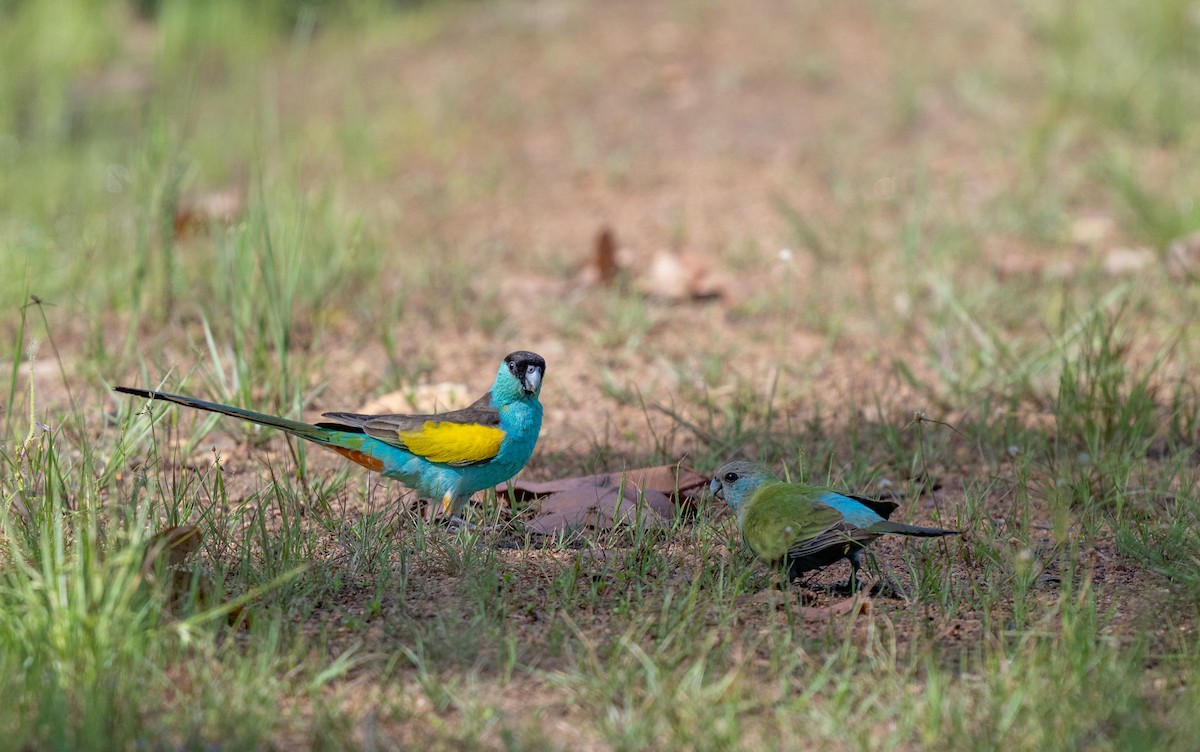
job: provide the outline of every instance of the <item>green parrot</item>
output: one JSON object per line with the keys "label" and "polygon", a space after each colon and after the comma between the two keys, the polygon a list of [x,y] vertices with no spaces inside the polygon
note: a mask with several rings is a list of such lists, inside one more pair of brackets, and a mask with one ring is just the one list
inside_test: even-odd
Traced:
{"label": "green parrot", "polygon": [[847,557],[851,564],[850,590],[856,588],[862,550],[879,536],[886,534],[921,537],[936,537],[955,534],[959,531],[909,525],[887,520],[897,507],[897,503],[842,494],[826,487],[784,482],[764,466],[746,461],[733,461],[720,466],[710,485],[713,495],[727,502],[737,515],[738,525],[745,541],[757,557],[772,566],[786,569],[789,582],[804,572],[821,568]]}

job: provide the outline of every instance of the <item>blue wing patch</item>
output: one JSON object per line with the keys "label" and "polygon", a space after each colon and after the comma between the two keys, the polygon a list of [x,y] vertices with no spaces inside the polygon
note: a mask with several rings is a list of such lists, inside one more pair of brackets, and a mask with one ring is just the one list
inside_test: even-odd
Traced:
{"label": "blue wing patch", "polygon": [[877,523],[884,521],[884,518],[858,501],[834,492],[829,492],[819,497],[818,501],[837,510],[847,522],[859,528],[868,528]]}

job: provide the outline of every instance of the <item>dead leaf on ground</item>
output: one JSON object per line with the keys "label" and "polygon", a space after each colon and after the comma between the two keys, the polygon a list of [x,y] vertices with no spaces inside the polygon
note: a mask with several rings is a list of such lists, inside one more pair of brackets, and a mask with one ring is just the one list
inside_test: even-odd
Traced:
{"label": "dead leaf on ground", "polygon": [[609,226],[601,226],[595,237],[592,253],[578,273],[576,281],[580,286],[593,286],[597,285],[610,286],[616,281],[619,274],[631,265],[631,254],[625,249],[619,248],[614,231]]}
{"label": "dead leaf on ground", "polygon": [[167,528],[152,536],[147,546],[140,570],[143,576],[152,577],[158,566],[174,567],[180,565],[198,551],[203,539],[203,535],[200,529],[194,525],[186,524]]}
{"label": "dead leaf on ground", "polygon": [[546,496],[537,515],[525,525],[530,531],[544,535],[558,535],[582,529],[607,530],[623,525],[645,528],[663,527],[673,512],[670,500],[666,494],[651,488],[640,488],[632,483],[607,475],[567,479],[574,482],[568,487]]}
{"label": "dead leaf on ground", "polygon": [[872,599],[863,595],[844,599],[827,607],[803,609],[803,614],[806,618],[831,617],[845,615],[855,616],[869,613],[872,607]]}
{"label": "dead leaf on ground", "polygon": [[1142,271],[1155,263],[1158,257],[1154,249],[1146,247],[1138,247],[1134,248],[1115,248],[1107,252],[1103,260],[1103,267],[1110,276],[1123,276]]}
{"label": "dead leaf on ground", "polygon": [[503,483],[496,486],[497,495],[506,495],[511,487],[516,497],[521,500],[536,498],[585,486],[601,487],[618,485],[624,480],[626,484],[640,490],[653,490],[670,497],[678,493],[680,501],[688,499],[708,483],[709,478],[689,468],[677,465],[662,465],[605,474],[565,478],[541,482],[520,480]]}
{"label": "dead leaf on ground", "polygon": [[176,238],[181,238],[189,234],[205,230],[213,224],[232,225],[240,219],[245,210],[245,200],[241,190],[231,189],[211,192],[197,196],[185,196],[180,199],[173,218],[173,231]]}
{"label": "dead leaf on ground", "polygon": [[729,284],[710,258],[686,251],[669,251],[657,254],[652,261],[650,267],[638,282],[638,289],[647,295],[674,301],[714,299],[726,297]]}
{"label": "dead leaf on ground", "polygon": [[619,269],[616,257],[616,244],[614,235],[610,228],[604,226],[598,234],[595,243],[595,261],[600,280],[604,285],[611,285],[615,279]]}

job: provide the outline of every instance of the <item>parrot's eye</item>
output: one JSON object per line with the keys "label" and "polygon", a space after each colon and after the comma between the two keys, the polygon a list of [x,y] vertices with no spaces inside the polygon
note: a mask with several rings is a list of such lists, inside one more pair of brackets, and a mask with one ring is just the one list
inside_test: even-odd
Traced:
{"label": "parrot's eye", "polygon": [[725,482],[731,483],[735,482],[738,478],[737,474],[733,472],[729,472],[725,474],[724,479]]}

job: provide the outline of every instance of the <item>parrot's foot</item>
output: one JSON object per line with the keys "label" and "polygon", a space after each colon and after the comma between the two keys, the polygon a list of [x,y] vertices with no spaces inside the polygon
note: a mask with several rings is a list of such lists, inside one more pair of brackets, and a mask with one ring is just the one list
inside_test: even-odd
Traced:
{"label": "parrot's foot", "polygon": [[449,531],[456,533],[463,532],[467,532],[479,534],[497,532],[501,531],[504,527],[497,525],[477,525],[455,515],[443,518],[445,524]]}
{"label": "parrot's foot", "polygon": [[861,583],[856,579],[852,579],[843,584],[833,585],[828,587],[830,594],[843,595],[847,596],[855,594],[861,590]]}
{"label": "parrot's foot", "polygon": [[885,578],[876,583],[870,590],[870,595],[883,597],[887,598],[904,599],[904,596],[898,585],[894,581]]}
{"label": "parrot's foot", "polygon": [[[895,583],[886,579],[874,583],[866,592],[870,597],[903,598],[901,592]],[[846,583],[829,587],[829,592],[839,595],[853,595],[863,590],[861,581],[857,579],[852,579]]]}

